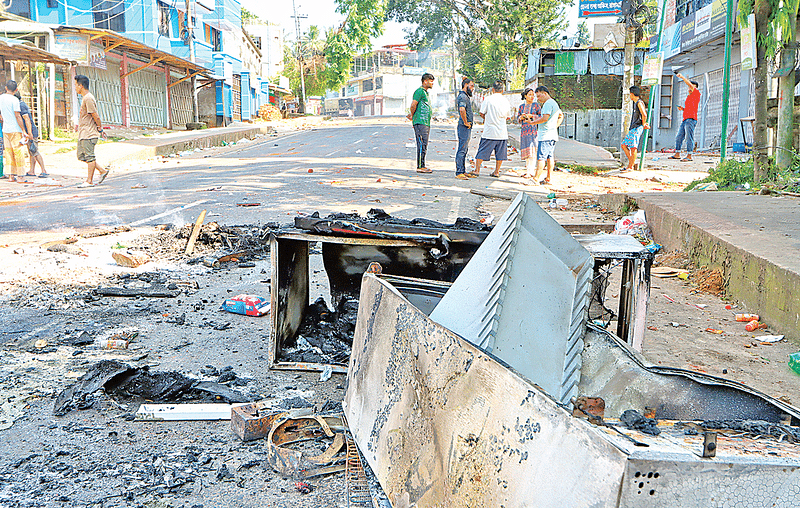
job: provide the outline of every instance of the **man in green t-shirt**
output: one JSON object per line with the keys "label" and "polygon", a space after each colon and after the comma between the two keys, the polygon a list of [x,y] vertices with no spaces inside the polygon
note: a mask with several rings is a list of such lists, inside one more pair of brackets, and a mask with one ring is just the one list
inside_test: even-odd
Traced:
{"label": "man in green t-shirt", "polygon": [[433,87],[434,77],[431,73],[424,73],[421,79],[423,85],[414,92],[409,115],[408,113],[407,118],[412,121],[416,141],[417,151],[417,172],[422,173],[432,173],[432,171],[426,167],[425,160],[430,130],[430,123],[432,111],[427,91]]}

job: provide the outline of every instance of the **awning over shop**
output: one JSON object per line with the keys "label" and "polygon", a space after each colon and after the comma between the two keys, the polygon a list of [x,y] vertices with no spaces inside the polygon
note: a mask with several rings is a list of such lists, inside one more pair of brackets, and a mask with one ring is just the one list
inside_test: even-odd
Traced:
{"label": "awning over shop", "polygon": [[0,58],[15,61],[26,61],[43,63],[62,64],[68,65],[76,63],[43,50],[36,47],[27,41],[11,39],[0,37]]}
{"label": "awning over shop", "polygon": [[106,53],[115,49],[124,50],[143,59],[148,62],[132,71],[129,74],[142,70],[155,64],[169,65],[174,68],[184,70],[188,76],[198,76],[210,77],[212,71],[200,65],[168,53],[158,50],[140,42],[128,38],[109,30],[90,28],[68,27],[61,27],[56,30],[57,35],[84,35],[88,37],[89,42],[99,42]]}

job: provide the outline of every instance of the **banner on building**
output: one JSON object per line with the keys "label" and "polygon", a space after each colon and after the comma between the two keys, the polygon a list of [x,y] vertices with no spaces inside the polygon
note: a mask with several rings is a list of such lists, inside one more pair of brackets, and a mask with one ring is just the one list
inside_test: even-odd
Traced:
{"label": "banner on building", "polygon": [[100,45],[96,44],[90,44],[89,49],[89,58],[88,63],[90,67],[99,68],[97,69],[107,70],[106,59],[104,48]]}
{"label": "banner on building", "polygon": [[644,60],[642,78],[641,84],[644,86],[652,86],[660,84],[662,74],[664,57],[660,51],[656,53],[648,54]]}
{"label": "banner on building", "polygon": [[75,61],[79,64],[85,65],[89,60],[89,38],[88,34],[62,34],[56,33],[54,37],[55,41],[55,47],[53,52],[62,58]]}
{"label": "banner on building", "polygon": [[741,70],[751,70],[757,67],[756,49],[755,20],[755,14],[751,13],[747,19],[747,27],[741,27],[740,35],[741,34],[740,46],[741,50]]}

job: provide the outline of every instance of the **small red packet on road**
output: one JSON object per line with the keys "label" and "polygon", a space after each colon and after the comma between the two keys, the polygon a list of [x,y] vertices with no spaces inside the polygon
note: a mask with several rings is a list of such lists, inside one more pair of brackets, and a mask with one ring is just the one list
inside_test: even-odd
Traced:
{"label": "small red packet on road", "polygon": [[268,299],[258,296],[241,294],[224,301],[220,309],[229,312],[243,315],[254,316],[262,316],[270,313],[270,304]]}

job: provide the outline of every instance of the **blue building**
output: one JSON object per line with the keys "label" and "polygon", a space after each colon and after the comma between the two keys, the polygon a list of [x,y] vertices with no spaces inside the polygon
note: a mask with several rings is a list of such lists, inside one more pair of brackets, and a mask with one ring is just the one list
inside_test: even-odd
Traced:
{"label": "blue building", "polygon": [[[249,120],[257,115],[258,107],[268,101],[267,95],[262,92],[260,52],[256,45],[242,29],[240,1],[235,0],[11,0],[8,12],[51,26],[109,30],[154,49],[194,63],[210,71],[205,74],[215,81],[213,88],[208,81],[200,94],[203,98],[211,98],[215,104],[213,113],[201,105],[202,120],[218,125],[241,120]],[[192,27],[194,55],[191,54],[189,19]],[[124,74],[129,71],[123,69],[119,73]],[[213,90],[213,96],[209,97],[209,90]],[[107,45],[105,51],[111,51]]]}

